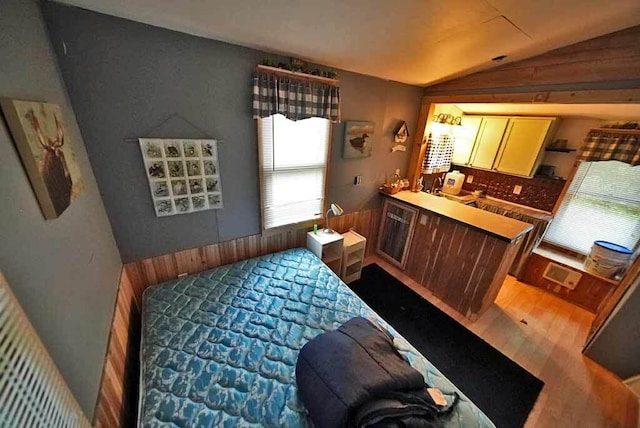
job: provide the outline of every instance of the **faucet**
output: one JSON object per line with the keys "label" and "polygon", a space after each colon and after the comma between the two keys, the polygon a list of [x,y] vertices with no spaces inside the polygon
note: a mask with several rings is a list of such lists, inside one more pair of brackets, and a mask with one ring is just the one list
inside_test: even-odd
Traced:
{"label": "faucet", "polygon": [[[437,176],[433,181],[432,186],[430,192],[431,194],[435,194],[436,191],[442,188],[443,184],[443,180],[441,176]],[[439,183],[439,187],[438,189],[438,185]]]}

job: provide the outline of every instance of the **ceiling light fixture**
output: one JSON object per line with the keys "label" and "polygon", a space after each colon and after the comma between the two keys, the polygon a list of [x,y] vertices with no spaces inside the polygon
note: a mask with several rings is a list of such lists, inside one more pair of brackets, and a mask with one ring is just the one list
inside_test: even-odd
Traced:
{"label": "ceiling light fixture", "polygon": [[450,114],[441,113],[437,115],[434,115],[433,120],[433,122],[448,125],[461,126],[461,117],[459,116],[454,116]]}

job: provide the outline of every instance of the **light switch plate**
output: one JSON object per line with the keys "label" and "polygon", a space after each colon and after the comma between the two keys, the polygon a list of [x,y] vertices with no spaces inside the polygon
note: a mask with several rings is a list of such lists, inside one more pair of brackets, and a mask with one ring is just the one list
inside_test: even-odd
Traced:
{"label": "light switch plate", "polygon": [[466,179],[467,184],[468,183],[472,183],[473,181],[473,177],[472,175],[468,175]]}
{"label": "light switch plate", "polygon": [[354,185],[360,185],[362,182],[362,177],[361,175],[357,175],[356,177],[355,175],[354,181]]}
{"label": "light switch plate", "polygon": [[513,189],[513,193],[517,195],[519,195],[520,194],[522,190],[522,186],[520,185],[515,185]]}

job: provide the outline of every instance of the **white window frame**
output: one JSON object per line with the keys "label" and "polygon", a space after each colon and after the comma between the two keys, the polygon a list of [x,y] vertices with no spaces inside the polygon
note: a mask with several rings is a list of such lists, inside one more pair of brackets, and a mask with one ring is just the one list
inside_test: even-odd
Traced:
{"label": "white window frame", "polygon": [[314,224],[320,223],[324,221],[328,204],[327,200],[327,196],[329,169],[329,165],[331,154],[331,147],[333,124],[329,121],[328,138],[324,169],[323,200],[320,216],[301,221],[278,226],[269,228],[265,228],[265,213],[264,176],[263,146],[262,135],[263,127],[261,119],[256,119],[257,124],[258,144],[258,157],[259,179],[261,230],[263,235],[268,236],[280,233],[284,231],[299,229],[310,227]]}
{"label": "white window frame", "polygon": [[[570,190],[576,180],[580,179],[579,175],[577,174],[580,167],[590,162],[582,162],[580,161],[575,164],[573,174],[567,184],[567,191],[562,195],[562,200],[557,207],[557,211],[554,213],[556,217],[569,198],[573,198],[574,194],[582,192],[573,192]],[[590,251],[580,251],[573,246],[567,246],[555,241],[549,239],[549,231],[548,229],[543,240],[544,244],[570,251],[579,257],[582,258],[588,255]],[[640,246],[640,240],[637,240],[635,246],[631,250],[635,252]],[[580,185],[578,185],[578,190],[580,189]],[[604,201],[607,198],[603,198]]]}

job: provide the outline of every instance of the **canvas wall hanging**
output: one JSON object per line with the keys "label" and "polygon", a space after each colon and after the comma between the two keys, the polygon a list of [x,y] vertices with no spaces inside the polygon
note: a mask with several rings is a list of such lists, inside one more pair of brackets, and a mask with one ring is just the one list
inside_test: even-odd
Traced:
{"label": "canvas wall hanging", "polygon": [[217,140],[209,139],[194,140],[182,139],[148,139],[140,138],[139,142],[154,207],[157,217],[188,213],[205,210],[223,208],[223,204],[219,170],[217,147]]}
{"label": "canvas wall hanging", "polygon": [[58,218],[71,203],[80,193],[83,186],[79,167],[77,163],[75,154],[70,147],[69,135],[64,125],[61,109],[58,105],[48,103],[7,99],[1,99],[1,103],[3,112],[34,191],[42,211],[46,219]]}
{"label": "canvas wall hanging", "polygon": [[343,158],[362,158],[371,156],[373,146],[375,139],[375,126],[374,122],[360,121],[345,121],[345,129],[343,149]]}

